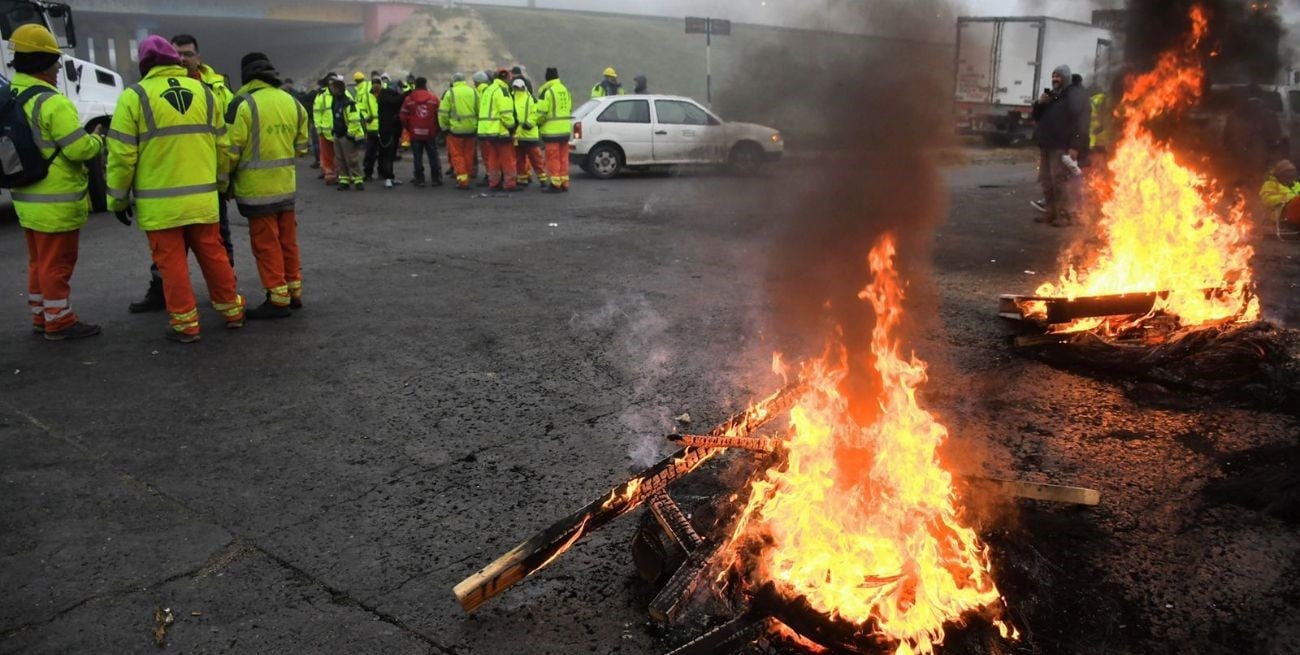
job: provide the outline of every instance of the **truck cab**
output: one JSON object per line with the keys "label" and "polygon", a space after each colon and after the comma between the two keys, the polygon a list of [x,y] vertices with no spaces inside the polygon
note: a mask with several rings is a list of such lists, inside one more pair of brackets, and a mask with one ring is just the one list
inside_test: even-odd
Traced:
{"label": "truck cab", "polygon": [[[100,125],[107,129],[113,111],[124,88],[123,80],[117,73],[84,60],[66,54],[62,60],[63,69],[58,81],[58,89],[73,102],[77,109],[83,126],[89,131]],[[62,48],[70,49],[76,46],[75,29],[71,7],[63,3],[40,0],[0,0],[0,56],[4,61],[3,82],[7,84],[15,73],[12,64],[14,55],[8,42],[13,32],[20,25],[31,24],[41,25],[52,31]],[[103,163],[102,159],[90,166],[91,202],[95,211],[103,211],[105,207]]]}

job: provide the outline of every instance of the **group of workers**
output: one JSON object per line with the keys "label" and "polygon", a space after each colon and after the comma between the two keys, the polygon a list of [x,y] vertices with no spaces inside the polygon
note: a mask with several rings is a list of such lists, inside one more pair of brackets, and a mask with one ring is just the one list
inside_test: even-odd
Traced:
{"label": "group of workers", "polygon": [[[129,307],[133,313],[166,309],[169,319],[168,339],[190,344],[200,340],[198,308],[190,280],[188,253],[194,252],[213,305],[230,329],[243,328],[247,319],[284,318],[302,306],[303,290],[295,210],[296,158],[308,150],[308,113],[294,97],[280,88],[283,81],[264,53],[248,53],[241,61],[241,87],[232,92],[223,77],[202,62],[196,38],[184,34],[168,40],[151,34],[137,47],[141,81],[128,87],[120,97],[106,133],[102,127],[86,132],[71,101],[56,90],[62,53],[53,35],[44,26],[28,24],[15,29],[10,37],[16,72],[11,83],[48,171],[42,179],[10,190],[29,247],[28,294],[33,330],[51,342],[99,335],[101,327],[81,321],[71,307],[69,282],[78,259],[79,234],[90,213],[87,164],[106,151],[108,208],[127,226],[134,220],[146,234],[153,262],[153,278],[145,298]],[[239,212],[248,219],[250,239],[266,301],[249,310],[237,288],[226,200],[232,197]]]}
{"label": "group of workers", "polygon": [[[129,305],[130,312],[167,311],[169,340],[192,344],[200,339],[198,306],[190,280],[188,254],[194,252],[212,302],[228,329],[243,328],[247,319],[285,318],[302,307],[303,286],[295,210],[296,158],[316,149],[325,182],[360,191],[376,166],[387,187],[397,184],[392,168],[400,140],[408,139],[416,159],[414,184],[424,186],[423,160],[428,158],[432,184],[442,185],[437,139],[444,136],[457,188],[467,190],[481,160],[490,188],[510,191],[528,185],[534,171],[546,192],[568,192],[572,97],[553,67],[536,93],[520,68],[474,73],[473,86],[458,72],[440,98],[429,92],[427,79],[412,76],[397,86],[376,71],[368,82],[359,72],[350,90],[337,75],[326,76],[307,108],[263,53],[250,53],[241,60],[241,86],[233,93],[225,78],[203,62],[194,36],[148,37],[139,42],[137,59],[142,79],[121,94],[109,125],[86,132],[71,101],[56,90],[62,53],[48,28],[24,24],[10,35],[16,72],[11,87],[32,135],[32,156],[49,163],[43,178],[10,189],[29,250],[28,294],[33,330],[51,342],[98,335],[102,328],[80,320],[70,305],[70,282],[78,257],[80,231],[90,212],[88,164],[106,153],[108,207],[124,225],[135,221],[146,234],[152,258],[150,283],[144,298]],[[252,248],[266,301],[249,310],[237,287],[227,208],[228,198],[247,220]],[[605,70],[608,93],[622,93],[613,69]]]}
{"label": "group of workers", "polygon": [[[399,185],[393,170],[400,143],[409,142],[414,159],[413,185],[425,186],[425,159],[429,163],[430,184],[441,187],[442,174],[438,146],[440,136],[446,141],[447,157],[458,190],[469,190],[481,163],[485,171],[484,184],[493,190],[517,191],[531,184],[534,174],[544,192],[561,193],[569,191],[569,142],[571,134],[572,97],[555,67],[546,69],[545,82],[535,90],[521,67],[475,72],[469,80],[464,73],[455,73],[440,98],[429,91],[427,78],[411,76],[401,88],[385,82],[385,75],[373,70],[369,79],[361,72],[354,73],[351,89],[335,72],[320,80],[316,94],[310,96],[321,180],[341,190],[364,190],[366,181],[375,179],[376,168],[387,189]],[[612,68],[605,70],[607,80],[618,80]],[[357,162],[364,143],[364,161]]]}

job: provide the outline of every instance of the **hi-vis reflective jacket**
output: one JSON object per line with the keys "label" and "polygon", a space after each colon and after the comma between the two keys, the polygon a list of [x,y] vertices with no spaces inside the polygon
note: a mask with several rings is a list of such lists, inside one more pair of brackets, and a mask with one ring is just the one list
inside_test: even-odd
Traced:
{"label": "hi-vis reflective jacket", "polygon": [[328,141],[334,141],[332,132],[333,126],[333,108],[334,96],[327,86],[317,94],[313,102],[313,120],[318,133]]}
{"label": "hi-vis reflective jacket", "polygon": [[88,134],[82,129],[77,110],[71,101],[45,82],[28,74],[17,73],[12,80],[13,93],[19,94],[34,86],[49,90],[28,101],[23,109],[29,121],[34,139],[44,158],[51,161],[47,177],[40,181],[11,191],[19,221],[24,228],[47,233],[67,232],[81,228],[87,221],[90,206],[87,191],[88,176],[84,162],[95,158],[103,148],[103,139]]}
{"label": "hi-vis reflective jacket", "polygon": [[218,110],[222,116],[226,116],[229,105],[232,101],[234,96],[227,84],[225,77],[217,72],[210,66],[202,63],[197,71],[199,80],[212,91]]}
{"label": "hi-vis reflective jacket", "polygon": [[346,130],[346,136],[355,141],[363,140],[365,135],[361,112],[357,103],[348,98],[344,97],[335,100],[335,103],[343,103],[333,105],[331,121],[329,130],[335,139],[340,135],[333,135],[340,113]]}
{"label": "hi-vis reflective jacket", "polygon": [[110,211],[120,211],[129,208],[129,196],[135,195],[139,227],[147,232],[195,224],[216,223],[218,219],[218,189],[227,185],[228,158],[226,126],[212,91],[202,83],[189,77],[180,65],[160,65],[152,68],[140,82],[127,88],[119,98],[110,127],[107,178]]}
{"label": "hi-vis reflective jacket", "polygon": [[464,81],[458,81],[453,83],[441,99],[438,112],[438,119],[440,130],[464,137],[476,136],[477,132],[477,92]]}
{"label": "hi-vis reflective jacket", "polygon": [[516,145],[523,143],[536,143],[540,141],[536,116],[536,101],[526,89],[514,90],[512,99],[515,117],[518,123],[514,141]]}
{"label": "hi-vis reflective jacket", "polygon": [[1270,176],[1261,187],[1259,194],[1261,201],[1272,217],[1276,220],[1288,203],[1300,196],[1300,181],[1289,187],[1283,184],[1274,176]]}
{"label": "hi-vis reflective jacket", "polygon": [[516,124],[514,109],[514,103],[510,96],[510,91],[503,80],[498,79],[488,85],[480,99],[477,132],[479,139],[500,140],[510,140]]}
{"label": "hi-vis reflective jacket", "polygon": [[536,113],[540,137],[542,141],[559,142],[569,142],[572,130],[571,124],[572,100],[568,90],[558,78],[547,82],[540,86]]}
{"label": "hi-vis reflective jacket", "polygon": [[378,105],[377,97],[372,91],[372,87],[368,84],[363,93],[359,93],[356,100],[366,132],[374,134],[378,134],[379,128]]}
{"label": "hi-vis reflective jacket", "polygon": [[228,128],[230,138],[229,159],[235,199],[242,216],[252,217],[293,209],[296,190],[296,155],[305,154],[309,146],[306,110],[291,95],[260,80],[254,80],[240,89],[232,105],[233,116]]}

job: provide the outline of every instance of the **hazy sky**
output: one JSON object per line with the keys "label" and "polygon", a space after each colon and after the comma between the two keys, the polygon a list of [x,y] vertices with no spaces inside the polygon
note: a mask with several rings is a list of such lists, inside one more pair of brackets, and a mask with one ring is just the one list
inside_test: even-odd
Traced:
{"label": "hazy sky", "polygon": [[[833,8],[828,10],[818,0],[535,0],[542,7],[669,16],[710,15],[742,22],[824,28],[842,28],[847,22]],[[958,15],[1045,15],[1088,22],[1093,8],[1121,5],[1121,0],[954,0],[953,5]],[[831,5],[855,6],[882,6],[890,3],[907,4],[916,0],[830,0]],[[1294,24],[1300,15],[1300,0],[1279,0],[1289,22]],[[526,5],[528,0],[475,0],[483,3],[519,6]]]}

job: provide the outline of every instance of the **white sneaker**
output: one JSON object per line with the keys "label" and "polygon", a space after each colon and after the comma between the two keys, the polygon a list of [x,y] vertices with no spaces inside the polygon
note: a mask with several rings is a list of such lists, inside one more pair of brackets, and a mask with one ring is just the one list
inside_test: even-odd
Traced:
{"label": "white sneaker", "polygon": [[1038,200],[1030,201],[1031,206],[1032,206],[1038,211],[1045,214],[1047,211],[1046,199],[1043,199]]}
{"label": "white sneaker", "polygon": [[391,189],[394,188],[393,180],[392,179],[388,179],[386,180],[385,181],[385,188]]}

